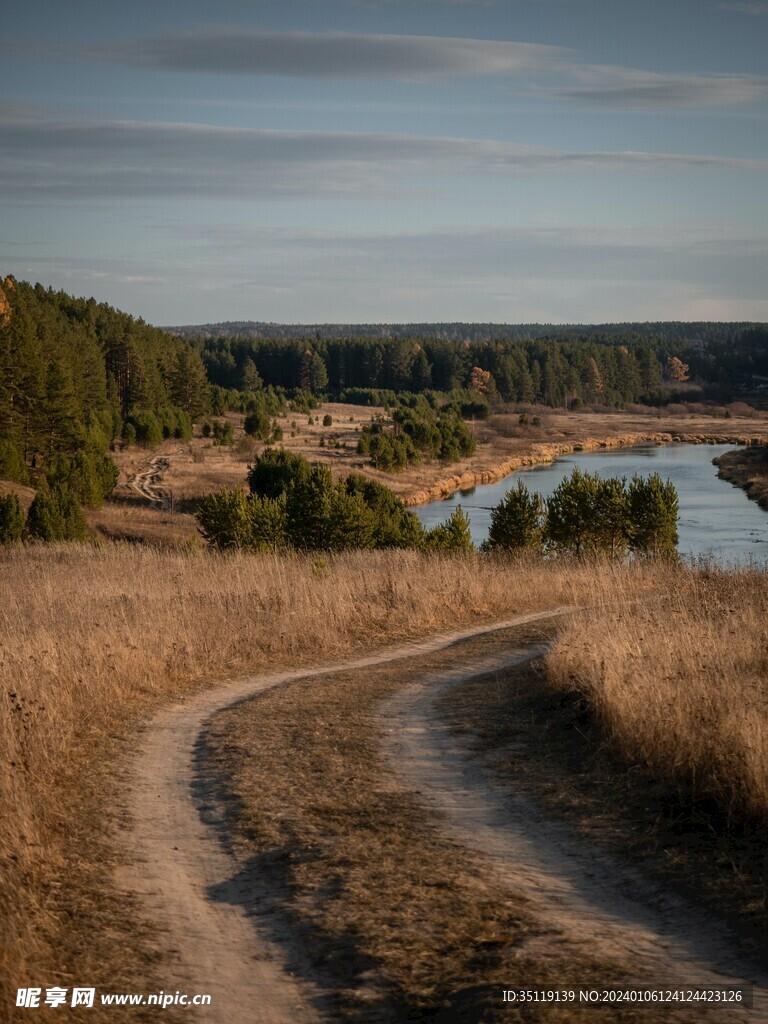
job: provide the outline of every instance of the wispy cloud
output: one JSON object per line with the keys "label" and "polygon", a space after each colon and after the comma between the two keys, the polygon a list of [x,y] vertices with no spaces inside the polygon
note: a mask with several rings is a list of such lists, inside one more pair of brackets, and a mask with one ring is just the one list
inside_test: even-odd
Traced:
{"label": "wispy cloud", "polygon": [[717,9],[725,11],[729,13],[739,13],[751,16],[761,16],[768,15],[768,4],[767,0],[730,0],[730,2],[725,2],[716,4]]}
{"label": "wispy cloud", "polygon": [[583,105],[627,109],[649,109],[679,107],[723,107],[757,102],[768,97],[768,80],[759,76],[714,74],[666,74],[611,66],[587,65],[571,67],[568,83],[539,89],[540,93]]}
{"label": "wispy cloud", "polygon": [[6,41],[4,48],[10,54],[28,53],[172,72],[259,76],[269,75],[326,80],[393,80],[417,83],[469,75],[518,79],[518,88],[543,98],[563,99],[581,105],[630,109],[682,107],[725,107],[758,101],[768,96],[768,78],[746,75],[660,73],[628,68],[582,63],[575,52],[563,47],[512,41],[409,35],[384,35],[365,33],[263,31],[246,27],[207,25],[150,37],[63,46],[59,43]]}
{"label": "wispy cloud", "polygon": [[444,37],[335,32],[301,32],[263,31],[239,26],[207,25],[152,37],[76,45],[67,50],[57,44],[33,43],[35,50],[136,67],[185,72],[248,75],[279,75],[304,78],[420,80],[457,75],[514,75],[553,68],[570,53],[563,47],[517,42]]}
{"label": "wispy cloud", "polygon": [[438,187],[434,177],[516,177],[561,172],[647,173],[657,170],[695,170],[724,169],[748,172],[768,170],[768,160],[698,154],[634,151],[565,151],[492,140],[381,133],[311,132],[222,128],[209,125],[126,121],[63,121],[13,118],[0,119],[0,189],[6,201],[151,197],[212,197],[237,200],[290,199],[300,197],[363,198],[427,194]]}

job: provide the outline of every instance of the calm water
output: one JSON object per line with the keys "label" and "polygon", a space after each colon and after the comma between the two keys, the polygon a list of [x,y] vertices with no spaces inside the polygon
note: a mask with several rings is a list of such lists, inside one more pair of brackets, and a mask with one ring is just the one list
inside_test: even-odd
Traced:
{"label": "calm water", "polygon": [[768,562],[768,515],[740,489],[718,478],[713,458],[732,449],[732,445],[679,445],[661,446],[647,445],[562,456],[549,465],[519,471],[501,481],[414,509],[425,526],[430,527],[447,518],[457,504],[461,504],[470,519],[473,540],[478,544],[487,537],[490,521],[490,508],[499,502],[518,477],[522,477],[530,488],[548,497],[563,477],[569,475],[574,467],[604,476],[647,475],[655,471],[673,483],[678,491],[680,506],[679,533],[681,554],[708,555],[726,561],[753,559]]}

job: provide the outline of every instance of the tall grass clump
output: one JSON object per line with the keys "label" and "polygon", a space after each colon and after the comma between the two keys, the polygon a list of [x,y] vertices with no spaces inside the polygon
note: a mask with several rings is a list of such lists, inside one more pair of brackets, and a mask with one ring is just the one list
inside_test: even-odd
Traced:
{"label": "tall grass clump", "polygon": [[652,774],[667,780],[679,799],[689,805],[713,801],[727,828],[768,824],[768,652],[765,629],[768,618],[768,576],[754,567],[727,571],[706,566],[702,568],[667,568],[670,577],[657,600],[636,602],[617,600],[602,604],[573,618],[546,659],[551,680],[557,685],[582,692],[615,750],[629,762],[643,764]]}

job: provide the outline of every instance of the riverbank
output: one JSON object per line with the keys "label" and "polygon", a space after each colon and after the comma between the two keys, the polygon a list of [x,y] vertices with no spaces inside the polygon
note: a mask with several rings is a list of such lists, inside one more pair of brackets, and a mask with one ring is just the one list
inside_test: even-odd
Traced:
{"label": "riverbank", "polygon": [[743,489],[750,499],[757,501],[760,507],[768,511],[768,447],[762,444],[726,453],[713,461],[718,468],[718,476]]}
{"label": "riverbank", "polygon": [[[611,448],[623,448],[641,444],[653,444],[664,445],[672,443],[703,444],[731,444],[741,446],[760,446],[761,451],[766,440],[763,424],[757,437],[752,430],[748,435],[743,433],[675,432],[624,433],[605,437],[587,437],[578,441],[563,443],[538,443],[531,445],[530,453],[514,456],[495,466],[478,471],[470,470],[443,478],[430,487],[418,491],[405,497],[405,503],[411,507],[450,497],[458,491],[468,491],[477,486],[495,483],[521,469],[550,463],[560,456]],[[768,481],[766,487],[766,500],[768,500]]]}

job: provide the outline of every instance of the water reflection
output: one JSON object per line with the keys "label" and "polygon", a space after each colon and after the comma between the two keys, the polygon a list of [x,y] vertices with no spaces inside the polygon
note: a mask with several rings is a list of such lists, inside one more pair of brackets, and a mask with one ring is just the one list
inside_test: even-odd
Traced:
{"label": "water reflection", "polygon": [[768,560],[768,515],[739,488],[719,479],[711,460],[734,446],[677,444],[664,446],[644,445],[626,449],[610,449],[564,456],[549,465],[523,470],[494,484],[479,486],[452,497],[414,509],[425,526],[431,527],[446,518],[457,504],[461,504],[470,519],[473,540],[478,544],[487,537],[490,521],[490,509],[499,502],[517,477],[522,476],[529,488],[549,496],[563,477],[569,475],[574,467],[604,476],[627,476],[656,472],[672,481],[680,497],[679,549],[682,554],[712,557],[727,561],[749,559]]}

